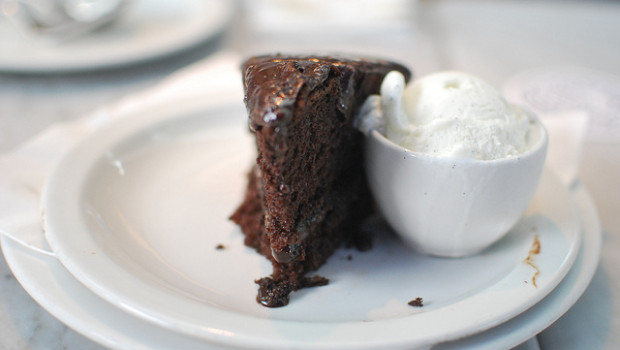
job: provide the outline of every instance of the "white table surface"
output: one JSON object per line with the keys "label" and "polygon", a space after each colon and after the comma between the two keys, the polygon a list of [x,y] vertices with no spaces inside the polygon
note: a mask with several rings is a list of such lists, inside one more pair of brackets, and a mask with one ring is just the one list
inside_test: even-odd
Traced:
{"label": "white table surface", "polygon": [[[440,1],[426,0],[410,5],[406,11],[377,10],[382,19],[374,19],[358,11],[361,21],[341,16],[323,15],[321,27],[302,15],[294,19],[295,28],[285,35],[278,29],[287,23],[279,14],[263,10],[276,1],[248,2],[244,4],[229,31],[221,37],[175,56],[153,62],[105,71],[64,74],[34,74],[0,73],[0,153],[7,152],[55,122],[73,120],[155,84],[176,70],[220,50],[233,50],[244,55],[277,52],[351,52],[397,59],[412,67],[418,76],[441,69],[458,69],[472,72],[499,86],[511,76],[525,69],[559,65],[572,65],[589,68],[620,76],[620,1]],[[620,231],[620,131],[616,142],[600,142],[592,137],[587,137],[580,167],[580,177],[591,193],[598,207],[604,233],[604,240],[601,263],[591,284],[577,304],[561,319],[538,336],[541,349],[620,349],[620,305],[614,301],[620,300]],[[0,349],[100,349],[98,345],[69,329],[46,312],[24,291],[13,276],[4,259],[0,259]],[[348,1],[336,1],[332,7]]]}

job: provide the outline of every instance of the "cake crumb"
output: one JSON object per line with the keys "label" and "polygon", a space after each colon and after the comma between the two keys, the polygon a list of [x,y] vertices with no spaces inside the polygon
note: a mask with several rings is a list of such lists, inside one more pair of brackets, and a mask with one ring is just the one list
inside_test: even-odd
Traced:
{"label": "cake crumb", "polygon": [[420,297],[418,297],[408,302],[408,305],[415,307],[423,307],[423,299]]}
{"label": "cake crumb", "polygon": [[226,249],[226,246],[222,244],[218,244],[216,247],[216,250],[222,250]]}

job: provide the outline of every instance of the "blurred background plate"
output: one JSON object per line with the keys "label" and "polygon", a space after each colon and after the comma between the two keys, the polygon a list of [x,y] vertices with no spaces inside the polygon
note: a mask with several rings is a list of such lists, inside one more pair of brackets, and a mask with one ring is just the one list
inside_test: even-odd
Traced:
{"label": "blurred background plate", "polygon": [[64,43],[54,44],[42,44],[36,40],[25,37],[4,17],[0,17],[0,70],[11,72],[39,73],[44,72],[65,72],[100,69],[138,63],[174,54],[214,38],[224,30],[232,17],[235,2],[220,0],[161,0],[155,1],[135,0],[130,5],[126,13],[109,25],[89,34]]}

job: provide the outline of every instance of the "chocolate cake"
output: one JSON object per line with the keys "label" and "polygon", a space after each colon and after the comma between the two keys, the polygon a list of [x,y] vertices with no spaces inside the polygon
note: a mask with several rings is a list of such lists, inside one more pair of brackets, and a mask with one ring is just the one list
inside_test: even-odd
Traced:
{"label": "chocolate cake", "polygon": [[259,285],[258,302],[266,306],[275,307],[286,305],[291,292],[302,288],[327,284],[328,280],[319,276],[307,277],[305,273],[318,269],[342,243],[365,249],[369,248],[368,239],[360,229],[360,223],[374,210],[364,173],[362,135],[353,125],[354,116],[369,94],[378,94],[383,77],[390,71],[397,70],[410,77],[409,71],[401,65],[381,60],[350,59],[331,57],[316,57],[262,56],[250,58],[243,65],[244,75],[245,101],[249,116],[249,128],[255,134],[258,153],[257,163],[251,170],[244,200],[231,217],[241,228],[245,236],[245,244],[252,247],[272,261],[273,275],[255,281]]}

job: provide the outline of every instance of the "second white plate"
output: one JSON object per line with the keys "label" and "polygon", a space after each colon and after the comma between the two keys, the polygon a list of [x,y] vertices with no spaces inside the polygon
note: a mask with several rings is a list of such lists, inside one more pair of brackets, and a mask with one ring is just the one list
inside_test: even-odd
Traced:
{"label": "second white plate", "polygon": [[[495,326],[521,313],[546,296],[565,276],[577,256],[581,238],[579,226],[569,193],[549,172],[544,175],[538,192],[526,216],[505,239],[475,257],[454,260],[428,257],[411,252],[391,236],[376,236],[373,250],[365,253],[341,249],[317,273],[331,279],[328,286],[303,290],[292,296],[291,304],[281,309],[267,309],[257,304],[255,279],[269,274],[271,267],[266,259],[243,245],[243,236],[235,225],[227,219],[241,199],[245,186],[245,174],[254,158],[252,137],[245,131],[245,112],[242,105],[204,108],[198,104],[171,105],[143,111],[92,136],[65,157],[48,181],[43,202],[47,238],[60,260],[78,280],[109,302],[137,316],[173,330],[217,343],[247,347],[350,348],[416,347],[461,338]],[[425,307],[411,308],[406,302],[422,296]],[[529,253],[537,237],[541,248],[538,254]],[[523,263],[529,254],[532,265]]]}
{"label": "second white plate", "polygon": [[0,14],[0,70],[16,72],[62,72],[88,70],[106,68],[129,64],[162,57],[191,47],[214,37],[223,31],[232,17],[234,10],[232,2],[223,0],[161,0],[157,1],[133,0],[125,14],[115,22],[103,29],[73,40],[54,45],[38,43],[35,38],[28,39],[22,35]]}

